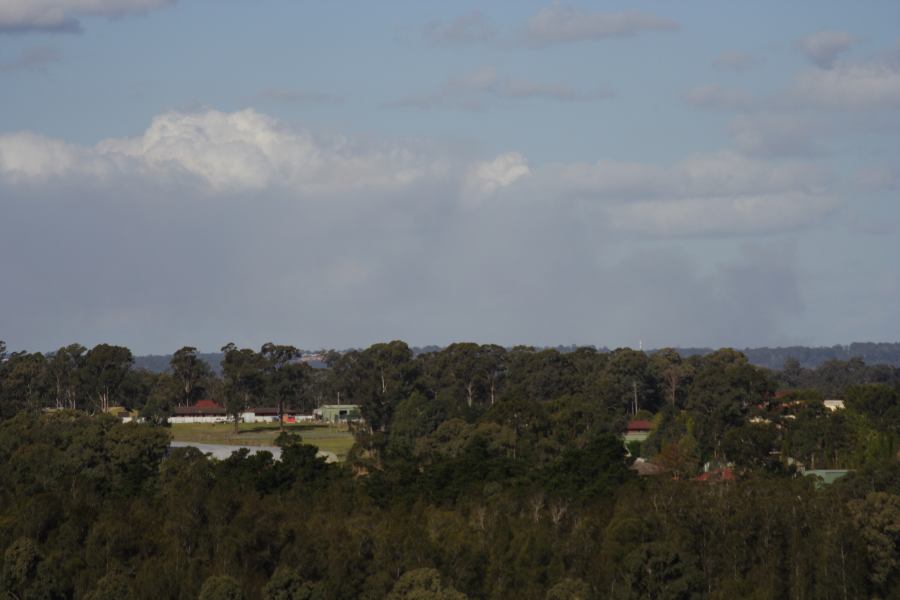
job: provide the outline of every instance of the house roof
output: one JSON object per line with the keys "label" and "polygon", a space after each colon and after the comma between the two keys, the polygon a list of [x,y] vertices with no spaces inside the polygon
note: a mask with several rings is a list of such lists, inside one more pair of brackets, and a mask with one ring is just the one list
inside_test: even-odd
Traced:
{"label": "house roof", "polygon": [[183,406],[175,407],[174,412],[174,416],[215,416],[226,415],[226,410],[219,404],[212,400],[201,400],[192,406]]}
{"label": "house roof", "polygon": [[645,420],[633,420],[628,422],[626,429],[628,431],[650,431],[652,428],[652,422]]}
{"label": "house roof", "polygon": [[735,478],[734,471],[730,468],[726,467],[724,468],[718,468],[703,473],[694,479],[698,481],[733,481]]}
{"label": "house roof", "polygon": [[637,459],[629,468],[634,471],[640,476],[651,476],[660,474],[664,471],[661,467],[648,461],[641,459]]}
{"label": "house roof", "polygon": [[201,408],[222,408],[222,406],[213,400],[209,399],[201,399],[195,403],[194,407]]}

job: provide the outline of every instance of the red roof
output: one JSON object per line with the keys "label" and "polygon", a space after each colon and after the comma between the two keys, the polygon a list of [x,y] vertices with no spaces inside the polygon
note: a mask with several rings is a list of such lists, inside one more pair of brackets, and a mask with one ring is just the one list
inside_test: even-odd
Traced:
{"label": "red roof", "polygon": [[174,412],[175,416],[216,416],[225,415],[226,411],[223,406],[212,400],[199,400],[195,405],[183,407],[175,407]]}
{"label": "red roof", "polygon": [[194,406],[195,408],[202,409],[219,409],[223,408],[222,406],[213,400],[207,399],[198,400]]}
{"label": "red roof", "polygon": [[733,481],[735,478],[733,470],[727,467],[712,470],[712,471],[705,472],[696,478],[697,481]]}
{"label": "red roof", "polygon": [[652,428],[652,422],[645,420],[633,420],[628,422],[627,427],[627,431],[650,431]]}

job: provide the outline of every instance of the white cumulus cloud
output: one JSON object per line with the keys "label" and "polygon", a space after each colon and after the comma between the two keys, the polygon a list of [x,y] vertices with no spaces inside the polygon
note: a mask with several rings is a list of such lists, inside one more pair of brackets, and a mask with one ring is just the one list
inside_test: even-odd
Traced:
{"label": "white cumulus cloud", "polygon": [[160,178],[192,177],[204,183],[213,191],[246,190],[281,187],[299,191],[330,193],[348,189],[389,188],[407,185],[428,175],[436,176],[447,167],[439,160],[433,161],[416,153],[414,148],[396,144],[364,144],[345,137],[318,137],[305,130],[283,128],[275,119],[250,109],[229,113],[212,110],[188,113],[172,112],[156,117],[142,135],[131,138],[104,140],[91,147],[78,146],[26,133],[0,136],[0,174],[6,173],[12,178],[37,180],[66,175],[74,177],[115,173]]}
{"label": "white cumulus cloud", "polygon": [[404,141],[360,141],[346,136],[323,136],[286,125],[251,109],[228,113],[209,109],[196,112],[171,112],[158,116],[140,136],[103,140],[89,147],[28,133],[0,135],[0,182],[29,188],[91,184],[91,189],[164,185],[189,197],[252,192],[287,198],[336,198],[362,209],[392,211],[398,223],[434,218],[434,210],[451,210],[455,203],[473,210],[514,210],[539,221],[551,214],[558,219],[592,222],[598,227],[660,235],[764,233],[813,225],[837,207],[831,173],[814,161],[794,159],[770,160],[727,151],[691,156],[670,165],[605,160],[600,162],[533,166],[518,152],[507,152],[485,161],[450,156],[424,145]]}
{"label": "white cumulus cloud", "polygon": [[478,162],[471,167],[465,181],[464,197],[471,201],[475,201],[491,194],[500,189],[511,185],[521,178],[527,176],[531,171],[524,156],[518,153],[513,152],[500,155],[491,161]]}

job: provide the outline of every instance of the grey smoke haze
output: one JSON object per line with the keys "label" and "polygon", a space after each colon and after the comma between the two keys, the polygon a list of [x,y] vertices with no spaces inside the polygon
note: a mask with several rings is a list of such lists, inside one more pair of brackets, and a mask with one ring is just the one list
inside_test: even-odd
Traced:
{"label": "grey smoke haze", "polygon": [[[825,175],[800,163],[773,164],[726,155],[710,156],[667,168],[618,164],[529,167],[521,155],[505,155],[483,162],[425,147],[362,147],[351,157],[342,150],[328,158],[329,143],[257,118],[256,113],[167,116],[168,133],[185,123],[212,129],[236,122],[258,126],[280,138],[280,151],[301,156],[309,144],[318,149],[307,167],[294,162],[289,174],[254,141],[228,148],[219,160],[205,144],[218,144],[191,128],[162,142],[110,140],[91,148],[61,147],[51,140],[7,138],[6,165],[20,161],[1,188],[5,211],[0,231],[8,249],[0,258],[7,285],[2,295],[3,334],[12,344],[47,350],[74,341],[91,344],[106,340],[126,344],[139,352],[166,352],[188,343],[211,351],[231,340],[256,346],[268,340],[287,340],[306,347],[349,347],[397,337],[419,345],[466,340],[512,344],[594,343],[615,346],[645,340],[655,345],[764,345],[783,340],[785,324],[804,308],[791,243],[747,243],[711,263],[697,260],[678,240],[683,233],[714,234],[706,246],[716,248],[716,236],[744,230],[758,232],[801,229],[829,212],[832,200],[794,199],[790,220],[771,221],[765,202],[754,217],[754,204],[735,208],[730,200],[706,196],[712,191],[751,198],[821,181]],[[336,160],[378,178],[366,189],[353,188],[321,163]],[[682,216],[668,223],[658,220],[661,202]],[[237,174],[230,162],[236,151],[246,172]],[[179,150],[179,144],[201,153],[205,163]],[[371,160],[397,173],[370,171]],[[721,209],[695,204],[697,194]],[[686,228],[684,218],[697,219],[703,226]],[[718,182],[728,167],[727,186]]]}

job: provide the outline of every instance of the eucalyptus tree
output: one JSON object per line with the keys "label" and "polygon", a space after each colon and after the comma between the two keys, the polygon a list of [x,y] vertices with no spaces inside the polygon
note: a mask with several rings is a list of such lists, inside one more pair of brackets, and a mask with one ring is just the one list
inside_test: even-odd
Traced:
{"label": "eucalyptus tree", "polygon": [[684,392],[692,374],[691,364],[683,360],[679,353],[671,348],[664,348],[653,353],[649,360],[649,368],[654,377],[662,384],[666,401],[673,410],[683,402]]}
{"label": "eucalyptus tree", "polygon": [[712,455],[718,456],[723,435],[727,429],[740,426],[751,406],[765,403],[773,390],[773,383],[767,376],[765,371],[750,364],[744,354],[726,347],[701,358],[687,396],[686,409],[691,413],[696,429],[696,436],[705,457]]}
{"label": "eucalyptus tree", "polygon": [[401,341],[375,344],[359,353],[354,380],[353,399],[360,404],[362,415],[373,432],[387,432],[394,409],[399,401],[407,397],[414,388],[416,380],[416,368],[411,351],[407,344]]}
{"label": "eucalyptus tree", "polygon": [[83,368],[87,349],[81,345],[76,343],[59,348],[52,356],[48,364],[48,370],[55,388],[55,398],[56,408],[77,409],[79,393],[84,377]]}
{"label": "eucalyptus tree", "polygon": [[103,413],[108,412],[112,402],[116,399],[121,386],[133,364],[134,360],[131,351],[126,347],[103,344],[99,344],[86,353],[84,361],[83,370],[87,384],[96,402],[96,408]]}
{"label": "eucalyptus tree", "polygon": [[224,355],[222,366],[225,383],[225,399],[226,411],[233,419],[235,432],[237,432],[241,412],[249,406],[251,399],[260,398],[264,391],[266,361],[262,355],[248,348],[240,349],[232,342],[221,348]]}
{"label": "eucalyptus tree", "polygon": [[48,381],[46,375],[46,357],[40,353],[15,352],[7,356],[0,370],[2,378],[2,387],[0,387],[0,417],[10,417],[20,410],[30,409],[34,410],[42,407],[49,392]]}
{"label": "eucalyptus tree", "polygon": [[300,350],[290,345],[278,345],[268,342],[261,347],[260,354],[265,361],[266,377],[266,385],[269,395],[276,403],[280,430],[284,431],[284,408],[286,403],[294,402],[302,394],[306,376],[305,370],[306,364],[296,362],[301,354]]}
{"label": "eucalyptus tree", "polygon": [[170,367],[174,376],[180,384],[180,396],[178,404],[182,406],[193,404],[203,392],[202,382],[211,375],[211,370],[208,364],[198,356],[197,348],[185,346],[175,352],[170,361]]}

